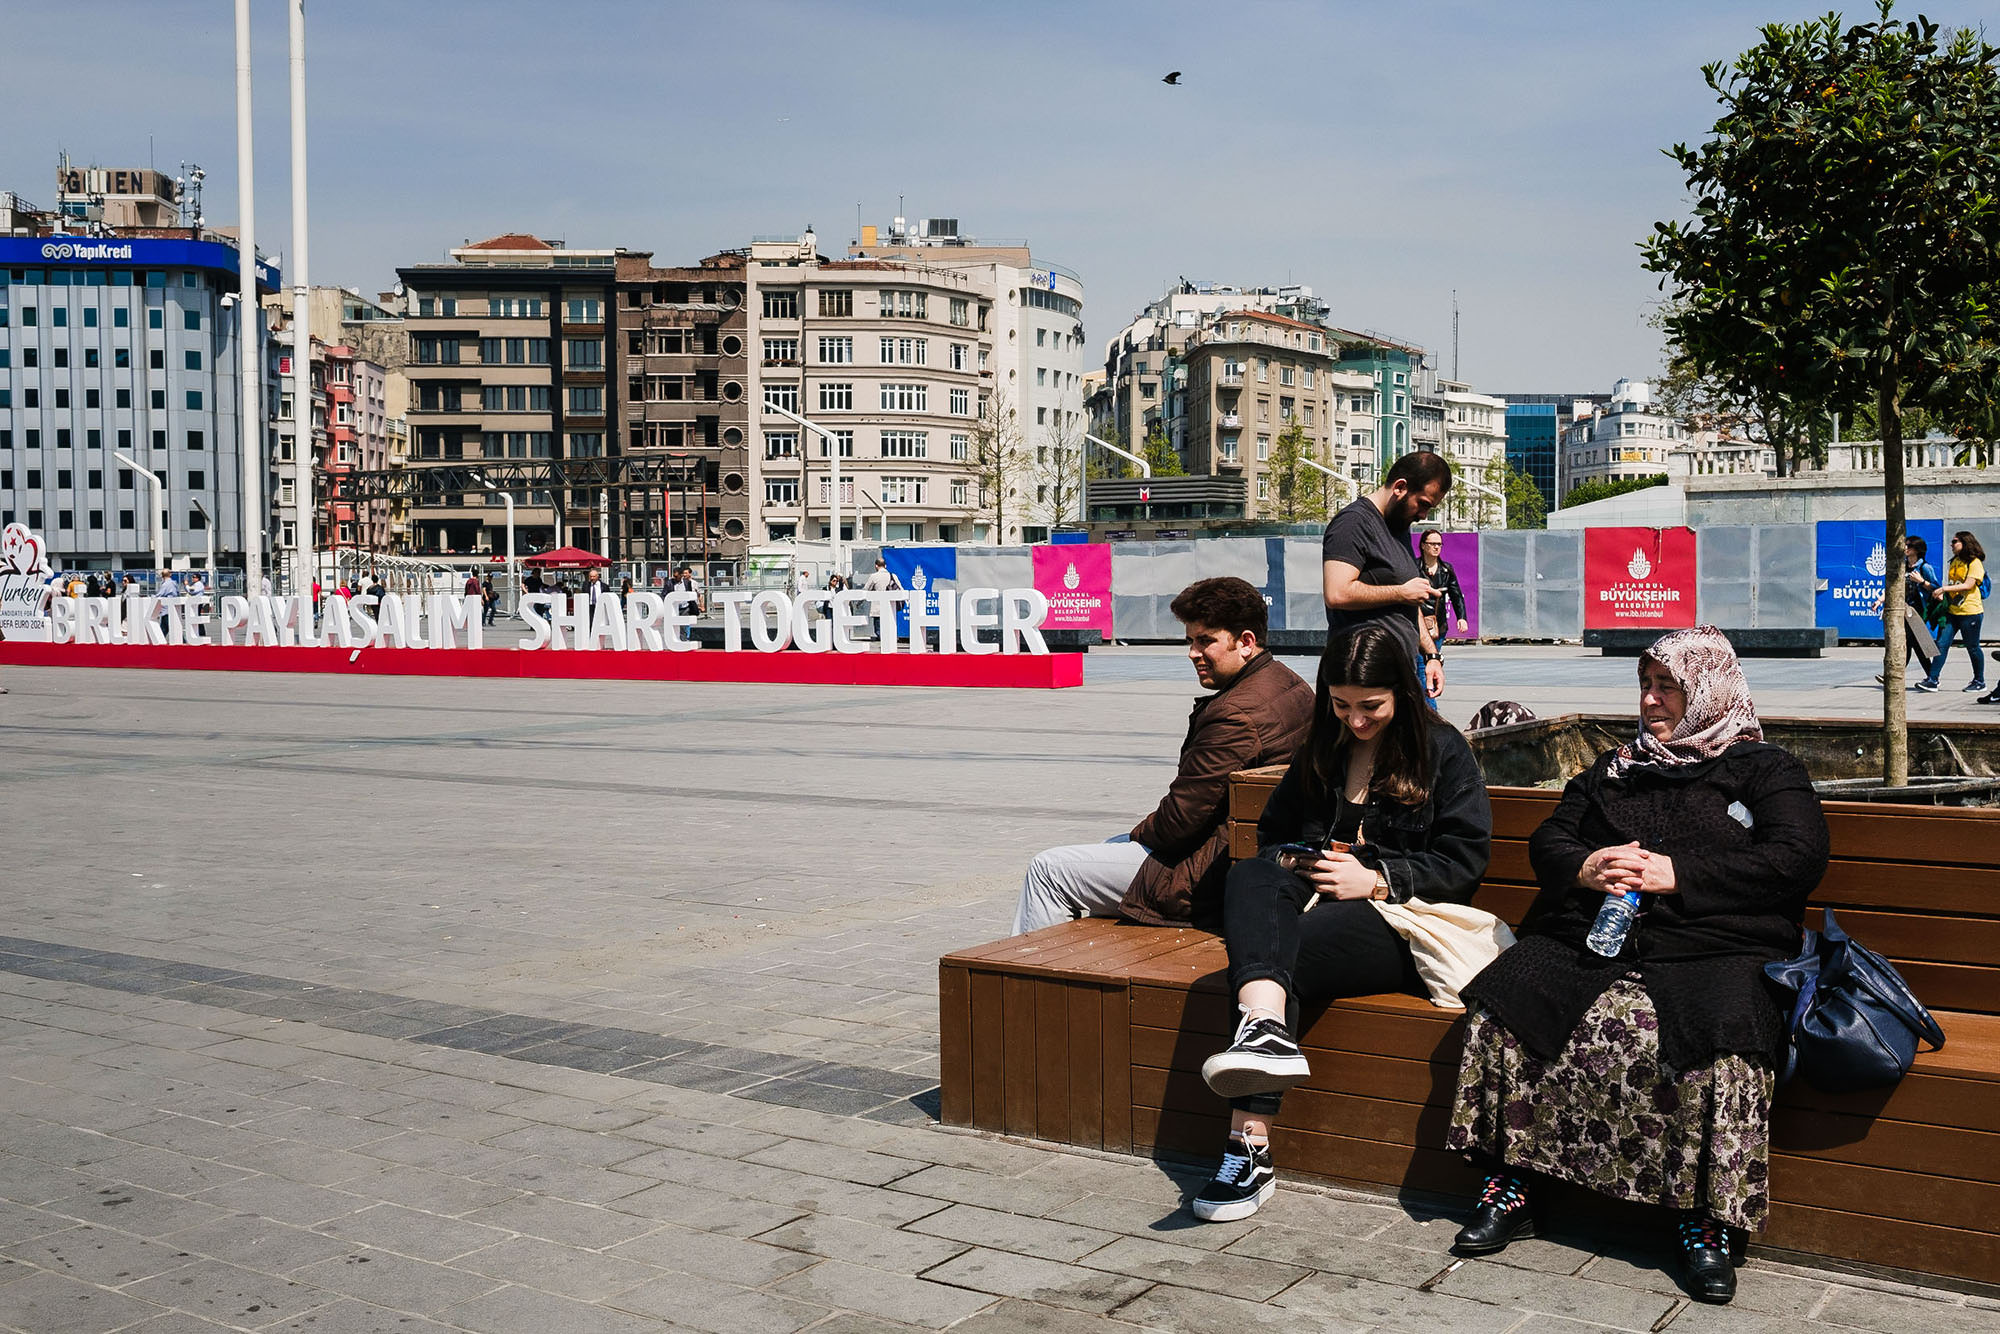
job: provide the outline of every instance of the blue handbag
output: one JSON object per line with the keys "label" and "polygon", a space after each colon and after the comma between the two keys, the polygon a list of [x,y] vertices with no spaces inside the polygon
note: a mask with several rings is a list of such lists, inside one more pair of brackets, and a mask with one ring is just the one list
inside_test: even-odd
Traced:
{"label": "blue handbag", "polygon": [[1940,1050],[1946,1041],[1943,1031],[1889,962],[1843,932],[1830,908],[1824,910],[1823,931],[1805,930],[1801,953],[1793,959],[1765,964],[1765,973],[1781,987],[1796,993],[1781,1083],[1797,1075],[1825,1093],[1893,1086],[1911,1066],[1921,1040]]}

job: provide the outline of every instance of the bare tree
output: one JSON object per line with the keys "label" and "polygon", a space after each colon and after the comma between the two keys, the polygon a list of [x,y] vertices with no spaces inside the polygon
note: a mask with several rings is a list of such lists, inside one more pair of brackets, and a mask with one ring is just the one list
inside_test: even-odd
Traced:
{"label": "bare tree", "polygon": [[1038,516],[1052,529],[1064,524],[1083,521],[1085,500],[1082,474],[1082,430],[1069,415],[1057,409],[1054,422],[1043,431],[1043,441],[1036,449],[1035,467],[1037,494],[1040,499]]}
{"label": "bare tree", "polygon": [[1022,433],[1016,412],[1003,391],[982,397],[980,413],[972,434],[972,456],[970,460],[979,491],[978,508],[992,512],[994,542],[1005,543],[1008,513],[1014,513],[1019,523],[1018,492],[1031,465],[1024,451]]}

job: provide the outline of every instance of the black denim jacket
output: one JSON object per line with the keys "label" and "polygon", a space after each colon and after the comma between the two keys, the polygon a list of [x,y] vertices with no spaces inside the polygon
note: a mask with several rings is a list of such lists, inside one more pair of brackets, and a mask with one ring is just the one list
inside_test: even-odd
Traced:
{"label": "black denim jacket", "polygon": [[[1434,719],[1431,729],[1435,773],[1429,798],[1419,806],[1405,806],[1372,796],[1362,806],[1362,840],[1352,850],[1357,860],[1384,873],[1389,882],[1389,901],[1470,902],[1489,863],[1492,826],[1491,809],[1484,778],[1464,737],[1448,723]],[[1331,810],[1309,811],[1304,808],[1306,760],[1303,750],[1293,761],[1258,821],[1259,857],[1274,858],[1276,845],[1292,842],[1323,843],[1347,802],[1336,790]]]}

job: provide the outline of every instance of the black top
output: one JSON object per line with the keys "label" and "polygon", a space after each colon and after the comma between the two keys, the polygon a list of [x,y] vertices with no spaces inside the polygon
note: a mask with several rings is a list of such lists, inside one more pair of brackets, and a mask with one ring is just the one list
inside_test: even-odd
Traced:
{"label": "black top", "polygon": [[[1785,1039],[1784,1013],[1762,971],[1763,964],[1796,954],[1804,905],[1829,863],[1829,833],[1805,767],[1782,747],[1742,741],[1714,760],[1676,767],[1641,765],[1619,778],[1609,777],[1610,751],[1569,783],[1557,808],[1530,840],[1530,858],[1542,888],[1519,932],[1519,940],[1461,991],[1467,1002],[1482,1005],[1543,1060],[1558,1055],[1592,1003],[1611,984],[1635,969],[1658,1014],[1662,1062],[1676,1072],[1699,1068],[1730,1052],[1776,1060]],[[1606,960],[1587,950],[1584,941],[1605,895],[1577,886],[1577,875],[1591,851],[1632,841],[1673,859],[1677,893],[1643,896],[1642,910],[1618,958]]]}
{"label": "black top", "polygon": [[[1340,791],[1331,792],[1332,810],[1307,809],[1306,784],[1310,761],[1302,748],[1275,789],[1258,822],[1259,856],[1274,860],[1276,846],[1290,841],[1323,845],[1329,837],[1352,843],[1357,828],[1367,837],[1351,849],[1355,859],[1387,876],[1392,903],[1411,899],[1469,903],[1489,862],[1492,824],[1491,809],[1483,776],[1465,738],[1447,722],[1432,722],[1433,781],[1429,798],[1419,806],[1406,806],[1374,796],[1361,804],[1348,803]],[[1337,759],[1335,773],[1344,773],[1344,762]]]}
{"label": "black top", "polygon": [[1426,573],[1419,560],[1419,574],[1428,578],[1438,592],[1421,607],[1425,614],[1439,621],[1438,638],[1442,639],[1446,630],[1445,613],[1448,603],[1454,611],[1454,619],[1465,619],[1465,597],[1454,568],[1440,556],[1436,575]]}
{"label": "black top", "polygon": [[[1337,561],[1356,567],[1362,583],[1383,586],[1399,585],[1419,576],[1418,561],[1411,548],[1409,528],[1393,529],[1373,501],[1364,496],[1343,509],[1329,522],[1323,540],[1323,561]],[[1390,625],[1407,643],[1413,659],[1418,651],[1418,606],[1405,603],[1387,603],[1365,609],[1327,609],[1329,639],[1373,620]]]}

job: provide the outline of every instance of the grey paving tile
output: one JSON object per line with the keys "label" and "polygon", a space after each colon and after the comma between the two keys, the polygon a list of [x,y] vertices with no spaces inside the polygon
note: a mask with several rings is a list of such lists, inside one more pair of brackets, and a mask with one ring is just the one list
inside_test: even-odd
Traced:
{"label": "grey paving tile", "polygon": [[283,1225],[257,1214],[237,1214],[169,1234],[163,1241],[186,1252],[264,1272],[281,1274],[344,1252],[348,1247],[341,1241],[304,1228]]}
{"label": "grey paving tile", "polygon": [[454,1328],[468,1330],[481,1334],[660,1334],[662,1323],[651,1317],[580,1302],[523,1287],[504,1287],[453,1307],[446,1313]]}
{"label": "grey paving tile", "polygon": [[[1117,1319],[1009,1298],[953,1327],[968,1334],[1135,1334],[1139,1327]],[[1323,1334],[1305,1326],[1306,1334]],[[1202,1298],[1210,1298],[1210,1294],[1194,1294]],[[1230,1328],[1219,1324],[1208,1328]],[[1269,1309],[1245,1303],[1255,1309]],[[1231,1299],[1212,1298],[1217,1302]],[[869,1330],[856,1334],[873,1334]]]}
{"label": "grey paving tile", "polygon": [[517,1193],[512,1187],[470,1180],[413,1167],[397,1166],[341,1183],[344,1190],[365,1198],[453,1216],[499,1203]]}
{"label": "grey paving tile", "polygon": [[816,1263],[820,1254],[805,1254],[765,1242],[669,1225],[610,1248],[612,1255],[653,1266],[699,1275],[747,1287],[760,1287]]}
{"label": "grey paving tile", "polygon": [[328,1254],[343,1253],[361,1245],[423,1260],[440,1262],[494,1245],[509,1238],[506,1230],[392,1204],[379,1204],[326,1223],[319,1230],[334,1248]]}
{"label": "grey paving tile", "polygon": [[799,1299],[930,1328],[940,1328],[973,1314],[993,1303],[991,1295],[829,1260],[775,1284],[771,1290]]}
{"label": "grey paving tile", "polygon": [[858,1115],[878,1109],[896,1100],[894,1096],[877,1091],[848,1088],[793,1078],[776,1078],[735,1091],[739,1097],[843,1115]]}
{"label": "grey paving tile", "polygon": [[1473,1261],[1450,1274],[1435,1287],[1434,1293],[1463,1297],[1516,1309],[1569,1317],[1621,1329],[1647,1331],[1674,1303],[1665,1294],[1644,1292],[1629,1288]]}
{"label": "grey paving tile", "polygon": [[372,1202],[355,1195],[272,1177],[252,1176],[205,1191],[195,1198],[201,1203],[222,1211],[248,1213],[295,1226],[309,1226],[338,1218],[367,1206]]}
{"label": "grey paving tile", "polygon": [[398,1133],[395,1129],[357,1116],[334,1115],[314,1107],[284,1109],[271,1114],[231,1122],[262,1135],[339,1150],[353,1149]]}
{"label": "grey paving tile", "polygon": [[[330,1300],[325,1294],[307,1285],[210,1259],[203,1259],[124,1288],[125,1294],[225,1324],[258,1326],[307,1311]],[[1,1301],[8,1289],[0,1289]]]}
{"label": "grey paving tile", "polygon": [[1109,1274],[1015,1253],[973,1248],[922,1273],[923,1279],[999,1296],[1013,1297],[1102,1314],[1121,1305],[1153,1286],[1150,1280]]}
{"label": "grey paving tile", "polygon": [[1298,1266],[1221,1252],[1178,1246],[1163,1241],[1123,1236],[1080,1260],[1083,1266],[1259,1301],[1268,1300],[1302,1278],[1310,1271]]}
{"label": "grey paving tile", "polygon": [[[1521,1320],[1521,1310],[1433,1290],[1427,1292],[1340,1274],[1314,1274],[1277,1297],[1276,1303],[1289,1312],[1315,1312],[1340,1320],[1376,1327],[1413,1331],[1447,1329],[1465,1334],[1501,1334]],[[1606,1314],[1620,1314],[1617,1297],[1607,1299]],[[1641,1329],[1648,1329],[1654,1317],[1649,1317]]]}
{"label": "grey paving tile", "polygon": [[935,1198],[1034,1215],[1052,1214],[1082,1198],[1086,1192],[1056,1183],[1033,1183],[950,1166],[934,1165],[899,1179],[894,1184],[894,1190]]}
{"label": "grey paving tile", "polygon": [[657,1228],[656,1221],[604,1208],[526,1193],[464,1215],[465,1221],[521,1233],[588,1249],[602,1249],[633,1239]]}
{"label": "grey paving tile", "polygon": [[200,1201],[124,1185],[102,1187],[44,1205],[45,1211],[70,1217],[89,1224],[108,1226],[152,1237],[226,1215],[226,1211]]}
{"label": "grey paving tile", "polygon": [[[15,1204],[32,1206],[56,1199],[68,1198],[92,1186],[93,1178],[71,1167],[51,1164],[0,1150],[0,1199]],[[0,1238],[11,1238],[18,1223],[5,1221],[18,1216],[0,1211]]]}
{"label": "grey paving tile", "polygon": [[12,1259],[83,1281],[115,1288],[183,1266],[193,1258],[176,1243],[147,1241],[133,1235],[101,1227],[78,1226],[7,1246],[3,1254]]}
{"label": "grey paving tile", "polygon": [[0,1323],[36,1334],[102,1334],[164,1312],[160,1305],[53,1273],[43,1272],[0,1286]]}
{"label": "grey paving tile", "polygon": [[323,1289],[400,1310],[430,1315],[498,1288],[502,1284],[490,1278],[365,1247],[353,1247],[345,1254],[295,1271],[295,1278]]}
{"label": "grey paving tile", "polygon": [[653,1115],[618,1130],[618,1137],[639,1141],[646,1145],[676,1147],[714,1156],[740,1157],[779,1142],[784,1136],[734,1125],[696,1121],[674,1116]]}
{"label": "grey paving tile", "polygon": [[962,1243],[830,1216],[810,1216],[759,1235],[758,1242],[901,1274],[916,1275],[966,1250]]}
{"label": "grey paving tile", "polygon": [[119,1334],[216,1334],[227,1331],[229,1327],[182,1313],[174,1312],[154,1316],[125,1327]]}
{"label": "grey paving tile", "polygon": [[583,1301],[602,1301],[662,1277],[659,1267],[624,1257],[575,1248],[536,1238],[516,1237],[453,1260],[452,1267]]}
{"label": "grey paving tile", "polygon": [[829,1314],[828,1306],[684,1274],[673,1274],[622,1294],[612,1302],[616,1307],[713,1334],[789,1334]]}
{"label": "grey paving tile", "polygon": [[11,1250],[38,1237],[75,1227],[74,1220],[65,1216],[11,1203],[0,1203],[0,1248]]}
{"label": "grey paving tile", "polygon": [[544,1156],[518,1156],[500,1166],[482,1169],[474,1174],[478,1179],[583,1203],[603,1204],[648,1188],[653,1182],[647,1178]]}
{"label": "grey paving tile", "polygon": [[903,1158],[835,1145],[786,1138],[777,1144],[743,1155],[745,1161],[875,1186],[887,1185],[922,1169],[926,1164]]}
{"label": "grey paving tile", "polygon": [[1114,1240],[1114,1233],[1054,1220],[1042,1219],[955,1203],[950,1207],[909,1224],[908,1230],[984,1247],[1018,1253],[1060,1262],[1072,1262]]}
{"label": "grey paving tile", "polygon": [[442,1324],[408,1312],[398,1311],[348,1298],[340,1298],[301,1316],[290,1318],[264,1327],[268,1334],[444,1334],[455,1327]]}
{"label": "grey paving tile", "polygon": [[1250,1256],[1318,1270],[1329,1271],[1414,1287],[1434,1276],[1450,1263],[1451,1256],[1352,1238],[1330,1239],[1327,1235],[1303,1229],[1268,1226],[1258,1228],[1225,1248],[1227,1254]]}
{"label": "grey paving tile", "polygon": [[517,1098],[496,1108],[500,1112],[540,1124],[594,1134],[618,1131],[647,1119],[648,1114],[642,1109],[555,1094],[539,1093]]}
{"label": "grey paving tile", "polygon": [[93,1165],[93,1170],[102,1177],[170,1194],[189,1195],[249,1175],[245,1169],[163,1149],[140,1147]]}
{"label": "grey paving tile", "polygon": [[1824,1322],[1893,1334],[1920,1331],[1924,1334],[1990,1334],[2000,1323],[1992,1310],[1971,1308],[1952,1302],[1932,1300],[1839,1285],[1816,1317]]}
{"label": "grey paving tile", "polygon": [[[1268,1331],[1272,1334],[1369,1334],[1379,1325],[1310,1306],[1283,1306],[1161,1284],[1151,1288],[1115,1310],[1116,1318],[1135,1326],[1177,1334],[1213,1334],[1217,1331]],[[1418,1334],[1449,1330],[1457,1334],[1456,1325],[1391,1326]],[[1506,1314],[1509,1322],[1519,1318],[1519,1312]],[[962,1328],[971,1328],[979,1322],[972,1321]],[[1474,1330],[1489,1328],[1479,1324]]]}
{"label": "grey paving tile", "polygon": [[1170,1241],[1175,1245],[1219,1251],[1262,1226],[1261,1214],[1254,1219],[1223,1223],[1203,1222],[1177,1202],[1152,1203],[1115,1196],[1091,1195],[1047,1213],[1050,1220],[1089,1227],[1101,1231]]}
{"label": "grey paving tile", "polygon": [[451,1175],[466,1175],[503,1166],[519,1155],[507,1149],[478,1143],[447,1134],[382,1127],[393,1132],[389,1136],[358,1147],[355,1151],[368,1157],[418,1167]]}

